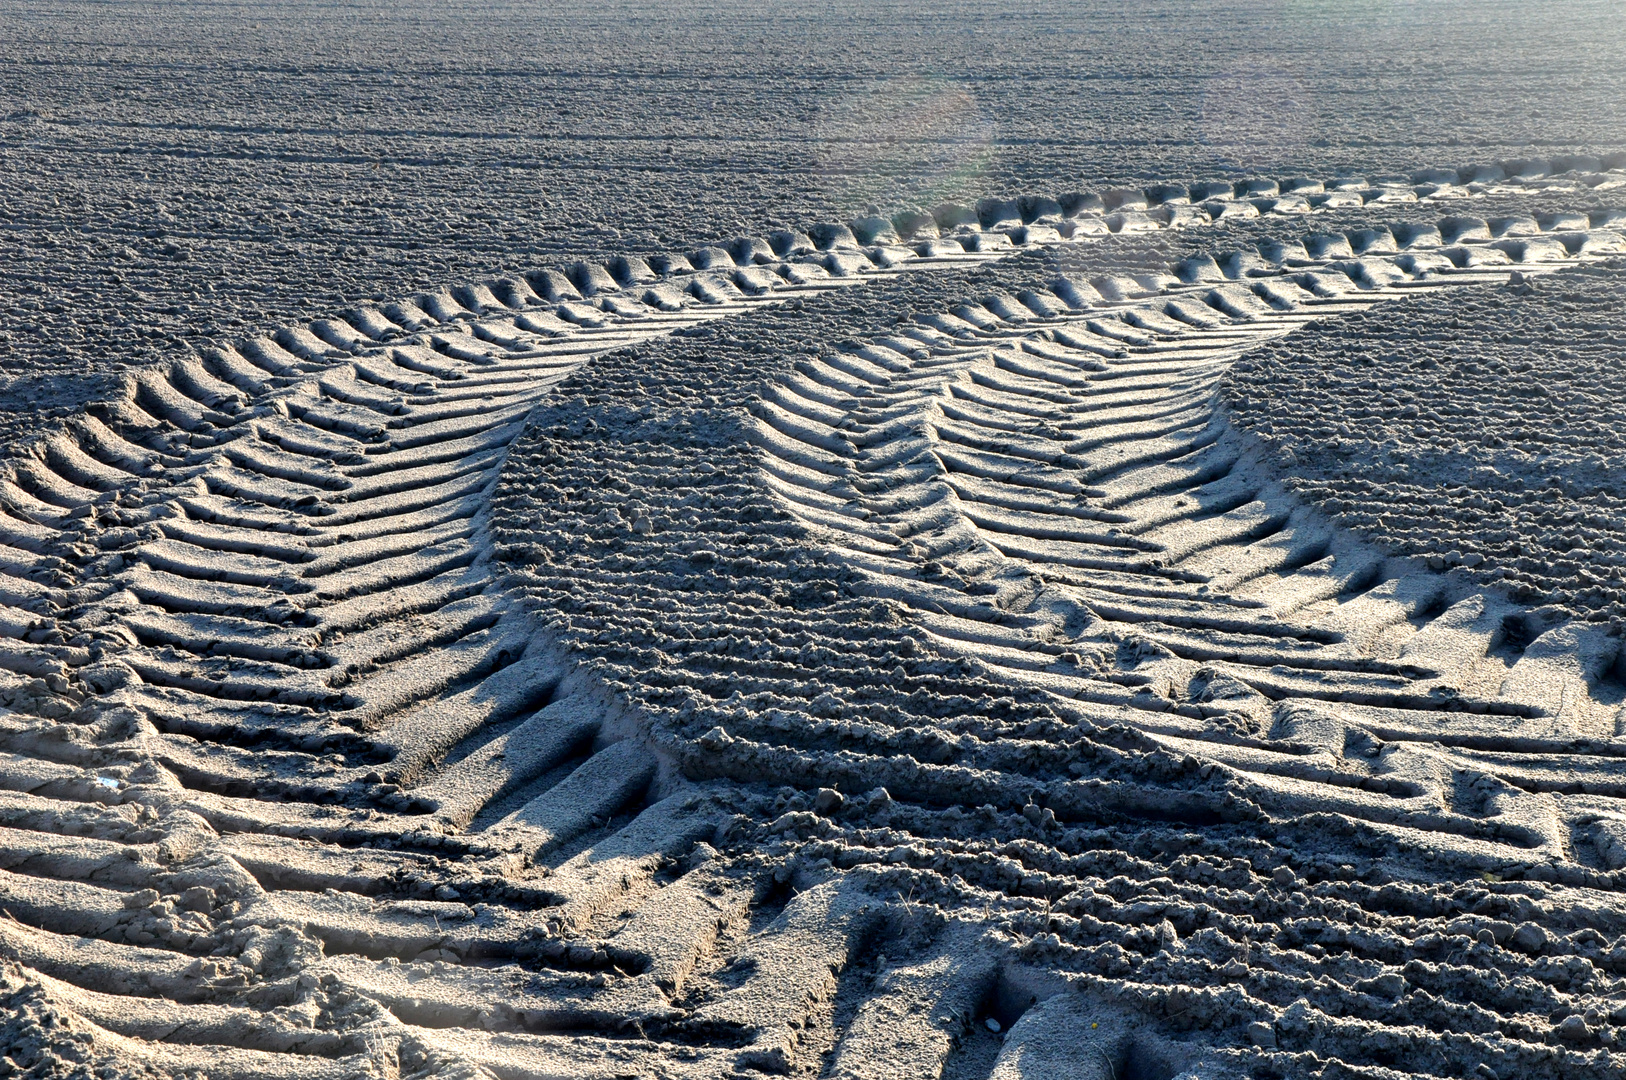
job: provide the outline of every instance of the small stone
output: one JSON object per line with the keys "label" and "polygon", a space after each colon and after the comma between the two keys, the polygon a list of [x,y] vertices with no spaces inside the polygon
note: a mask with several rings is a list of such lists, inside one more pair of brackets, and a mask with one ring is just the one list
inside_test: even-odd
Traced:
{"label": "small stone", "polygon": [[213,889],[203,886],[193,886],[183,891],[177,905],[185,910],[203,913],[207,913],[212,909],[215,899],[215,894]]}
{"label": "small stone", "polygon": [[1544,928],[1534,922],[1527,922],[1520,925],[1515,931],[1512,937],[1511,944],[1522,951],[1534,954],[1540,952],[1548,942],[1548,934]]}
{"label": "small stone", "polygon": [[1254,1022],[1248,1026],[1247,1033],[1250,1040],[1255,1046],[1265,1049],[1274,1049],[1277,1045],[1277,1038],[1273,1025],[1262,1022]]}
{"label": "small stone", "polygon": [[720,726],[716,726],[700,737],[699,741],[701,745],[709,749],[717,749],[733,741],[725,729]]}
{"label": "small stone", "polygon": [[985,1025],[988,1030],[996,1034],[1000,1033],[1002,1029],[1001,1025],[998,1020],[990,1016],[985,1021]]}
{"label": "small stone", "polygon": [[1584,1018],[1579,1015],[1570,1015],[1558,1025],[1557,1032],[1560,1038],[1571,1041],[1584,1041],[1592,1036],[1592,1030],[1587,1024]]}
{"label": "small stone", "polygon": [[843,806],[845,799],[840,792],[830,788],[819,788],[814,800],[814,810],[820,814],[827,815],[838,810]]}
{"label": "small stone", "polygon": [[1279,866],[1272,872],[1272,879],[1276,884],[1285,888],[1295,885],[1298,880],[1297,876],[1291,868],[1286,866]]}

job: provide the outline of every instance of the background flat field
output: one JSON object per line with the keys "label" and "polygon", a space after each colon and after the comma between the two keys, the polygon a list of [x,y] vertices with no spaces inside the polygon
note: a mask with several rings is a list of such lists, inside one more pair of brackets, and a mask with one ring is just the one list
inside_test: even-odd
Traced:
{"label": "background flat field", "polygon": [[[25,1073],[107,1064],[98,1075],[321,1076],[939,1076],[1173,1076],[1192,1062],[1207,1076],[1477,1076],[1588,1080],[1618,1066],[1626,1039],[1626,589],[1623,382],[1626,193],[1617,174],[1444,191],[1376,185],[1370,206],[1229,200],[1204,225],[1035,244],[981,262],[988,234],[894,266],[886,246],[702,273],[579,303],[487,304],[469,322],[418,291],[584,257],[666,250],[957,200],[1187,180],[1359,176],[1626,150],[1626,25],[1619,3],[1048,2],[1021,14],[943,3],[0,3],[0,910],[0,1053]],[[1121,279],[1178,265],[1187,289]],[[282,346],[203,347],[285,328]]]}
{"label": "background flat field", "polygon": [[546,256],[680,247],[744,231],[1023,190],[1056,190],[1136,179],[1389,170],[1626,147],[1624,22],[1612,0],[1526,3],[1047,2],[1009,13],[965,3],[567,3],[10,3],[0,26],[0,439],[26,432],[39,411],[68,413],[107,388],[112,373],[172,351],[176,342],[320,316],[345,303],[533,263]]}

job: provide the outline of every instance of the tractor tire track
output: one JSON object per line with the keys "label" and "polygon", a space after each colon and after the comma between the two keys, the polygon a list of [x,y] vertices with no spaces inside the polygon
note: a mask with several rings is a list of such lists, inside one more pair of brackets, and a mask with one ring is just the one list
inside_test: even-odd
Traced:
{"label": "tractor tire track", "polygon": [[[1003,202],[742,239],[682,256],[579,264],[429,293],[215,348],[129,378],[122,395],[43,435],[0,480],[0,829],[0,934],[25,986],[132,1061],[245,1075],[723,1075],[739,1067],[866,1076],[895,1016],[931,1016],[907,1041],[924,1077],[976,1050],[967,1024],[1011,1007],[1046,961],[905,897],[836,830],[829,861],[715,857],[758,841],[765,802],[734,774],[692,769],[560,642],[495,558],[490,502],[535,407],[588,359],[841,287],[1121,234],[1246,217],[1525,191],[1547,181],[1499,168],[1392,182],[1262,184]],[[995,678],[1074,702],[1131,709],[1154,743],[1246,774],[1274,813],[1330,806],[1378,827],[1475,837],[1488,866],[1568,850],[1585,812],[1542,792],[1543,751],[1589,725],[1519,686],[1549,687],[1547,672],[1483,693],[1484,627],[1506,615],[1493,599],[1449,598],[1316,525],[1281,492],[1253,479],[1206,403],[1224,361],[1295,322],[1362,309],[1380,296],[1554,267],[1619,246],[1597,214],[1523,234],[1442,224],[1437,245],[1402,230],[1289,252],[1257,278],[1248,259],[1192,260],[1153,280],[1097,279],[920,314],[900,338],[838,351],[762,395],[763,481],[949,652],[975,656]],[[1448,684],[1465,704],[1544,727],[1517,740],[1447,743],[1458,771],[1480,763],[1484,807],[1463,815],[1411,747],[1442,744],[1430,695]],[[878,475],[870,500],[830,497],[828,479]],[[920,397],[932,398],[933,466],[918,460]],[[1336,741],[1315,702],[1359,702]],[[1363,732],[1391,746],[1377,767],[1346,753]],[[1409,661],[1393,662],[1394,628],[1420,618]],[[1605,189],[1619,177],[1597,172],[1552,183]],[[1123,668],[1117,677],[1079,676],[1093,657]],[[1590,799],[1613,797],[1606,768]]]}

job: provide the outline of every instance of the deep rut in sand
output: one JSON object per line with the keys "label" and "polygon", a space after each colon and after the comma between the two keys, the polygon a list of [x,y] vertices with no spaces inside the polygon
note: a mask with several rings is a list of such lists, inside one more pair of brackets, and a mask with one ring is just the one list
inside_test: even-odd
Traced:
{"label": "deep rut in sand", "polygon": [[[129,379],[123,396],[42,435],[1,484],[0,902],[16,1041],[44,1014],[125,1068],[219,1076],[720,1076],[755,1070],[841,1077],[1287,1074],[1341,1061],[1447,1075],[1476,1060],[1531,1076],[1611,1069],[1622,947],[1618,638],[1604,625],[1553,617],[1358,541],[1281,487],[1263,446],[1230,427],[1213,391],[1228,364],[1253,344],[1411,292],[1508,281],[1622,253],[1619,212],[1480,220],[1460,213],[1474,199],[1609,192],[1626,174],[1508,177],[1508,168],[1436,171],[1392,182],[1264,182],[1020,199],[740,239],[679,257],[586,263],[443,291],[204,351]],[[518,554],[515,522],[581,512],[607,536],[659,547],[667,529],[578,484],[574,505],[511,506],[542,451],[600,428],[543,432],[539,409],[565,380],[590,399],[596,362],[634,371],[644,349],[710,349],[710,330],[795,305],[842,326],[838,289],[885,296],[890,283],[1001,265],[1014,275],[837,341],[761,380],[734,421],[751,458],[745,486],[783,511],[798,545],[840,569],[843,587],[709,633],[707,665],[736,721],[661,718],[605,678],[591,637],[546,602],[545,556]],[[1085,255],[1124,234],[1280,217],[1257,247],[1188,258],[1154,273],[1089,274]],[[864,667],[812,639],[745,671],[836,598],[874,606],[895,667]],[[631,635],[696,601],[686,587],[654,595],[605,563],[576,575],[612,634]],[[871,671],[897,684],[892,713],[842,704]],[[1313,211],[1366,213],[1361,227],[1305,237]],[[1386,226],[1383,210],[1423,199],[1459,212]],[[688,668],[652,644],[640,664],[677,687]],[[1535,627],[1514,655],[1504,647],[1512,625]]]}

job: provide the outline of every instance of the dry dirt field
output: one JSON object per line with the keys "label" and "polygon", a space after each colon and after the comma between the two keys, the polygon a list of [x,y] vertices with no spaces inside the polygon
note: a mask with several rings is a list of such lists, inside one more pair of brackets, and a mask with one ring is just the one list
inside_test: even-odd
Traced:
{"label": "dry dirt field", "polygon": [[958,3],[787,4],[13,3],[0,21],[0,1077],[957,1080],[1626,1077],[1626,281],[1626,25],[1612,3],[1048,3],[1014,14]]}

